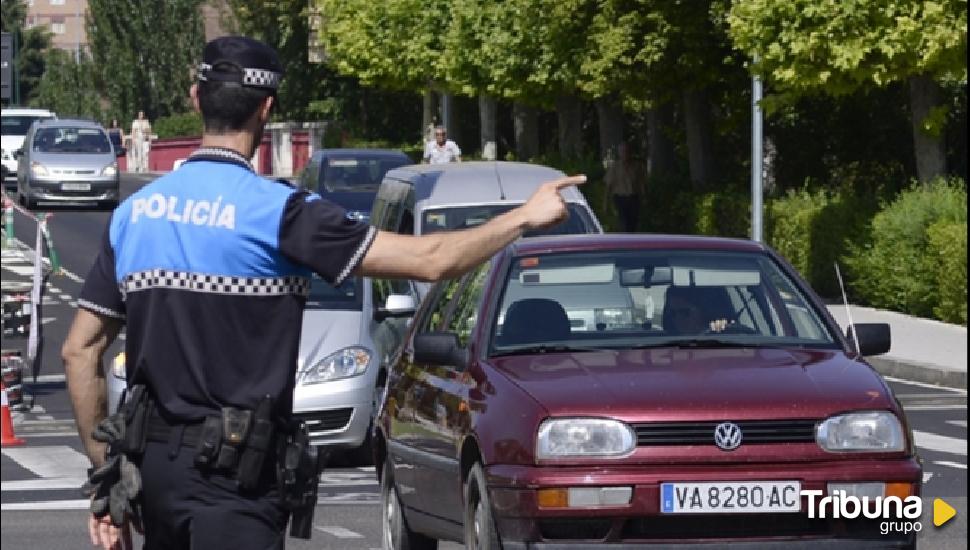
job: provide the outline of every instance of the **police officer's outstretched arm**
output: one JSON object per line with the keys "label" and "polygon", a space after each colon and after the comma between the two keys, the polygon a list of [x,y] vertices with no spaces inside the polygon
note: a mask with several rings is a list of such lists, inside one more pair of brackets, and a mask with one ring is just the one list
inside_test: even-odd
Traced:
{"label": "police officer's outstretched arm", "polygon": [[443,232],[420,236],[402,235],[380,231],[355,271],[360,275],[434,281],[457,277],[483,262],[527,231],[549,227],[562,222],[567,216],[566,204],[559,192],[566,187],[583,183],[586,179],[584,175],[577,175],[548,182],[541,186],[526,203],[475,228],[459,231]]}

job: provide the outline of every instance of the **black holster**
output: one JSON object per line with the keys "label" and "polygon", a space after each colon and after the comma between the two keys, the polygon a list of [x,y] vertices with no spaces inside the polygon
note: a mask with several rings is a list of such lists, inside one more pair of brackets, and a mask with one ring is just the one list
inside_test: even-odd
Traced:
{"label": "black holster", "polygon": [[113,451],[122,452],[130,456],[140,455],[144,452],[147,439],[149,417],[153,413],[154,402],[145,384],[135,384],[128,389],[124,401],[120,407],[119,413],[123,415],[125,426],[124,440],[121,448]]}
{"label": "black holster", "polygon": [[309,539],[312,531],[313,516],[317,502],[317,495],[320,475],[326,462],[327,452],[311,444],[306,425],[302,422],[297,422],[292,425],[285,437],[280,438],[279,459],[277,469],[282,505],[292,513],[290,529],[290,537]]}

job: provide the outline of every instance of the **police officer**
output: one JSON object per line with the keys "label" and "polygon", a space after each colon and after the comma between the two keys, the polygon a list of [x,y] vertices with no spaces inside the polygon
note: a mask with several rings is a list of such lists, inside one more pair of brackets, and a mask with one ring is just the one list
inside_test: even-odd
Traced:
{"label": "police officer", "polygon": [[[203,468],[198,460],[209,420],[226,421],[226,410],[249,415],[269,396],[276,418],[290,418],[303,308],[312,271],[334,285],[353,275],[407,278],[429,281],[460,276],[527,231],[555,225],[567,217],[559,189],[585,181],[583,175],[547,182],[522,206],[473,229],[417,237],[386,233],[348,217],[342,209],[316,195],[256,175],[250,163],[273,108],[283,70],[275,50],[264,44],[245,37],[223,37],[207,43],[190,96],[205,125],[201,147],[179,168],[139,190],[116,208],[78,302],[79,308],[62,350],[69,390],[81,439],[94,467],[105,464],[105,443],[91,436],[107,414],[102,355],[125,325],[128,386],[143,385],[152,404],[143,451],[133,459],[141,476],[140,512],[147,548],[282,548],[288,513],[281,505],[273,465],[267,466],[256,487],[242,490],[231,468]],[[88,531],[95,546],[117,548],[128,535],[128,521],[92,513]]]}

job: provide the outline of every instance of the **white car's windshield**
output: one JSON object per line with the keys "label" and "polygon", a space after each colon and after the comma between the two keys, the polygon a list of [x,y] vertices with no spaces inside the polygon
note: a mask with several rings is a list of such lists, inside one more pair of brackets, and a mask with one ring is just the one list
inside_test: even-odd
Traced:
{"label": "white car's windshield", "polygon": [[597,252],[553,254],[517,258],[510,269],[493,330],[492,349],[499,353],[525,349],[541,351],[574,348],[646,348],[672,345],[748,347],[771,346],[837,347],[833,336],[807,298],[768,256],[748,253],[690,251]]}
{"label": "white car's windshield", "polygon": [[51,117],[44,117],[32,115],[6,115],[2,117],[2,136],[18,136],[22,137],[26,135],[32,123],[37,120],[45,120]]}

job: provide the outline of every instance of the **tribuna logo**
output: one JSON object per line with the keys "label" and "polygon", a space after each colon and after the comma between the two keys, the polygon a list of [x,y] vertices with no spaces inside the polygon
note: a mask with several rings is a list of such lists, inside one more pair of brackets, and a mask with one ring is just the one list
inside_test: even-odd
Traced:
{"label": "tribuna logo", "polygon": [[808,498],[808,518],[856,519],[861,516],[870,519],[895,520],[880,522],[880,530],[883,535],[891,531],[907,533],[921,531],[923,525],[918,520],[922,513],[922,499],[917,496],[909,496],[904,499],[896,496],[871,498],[867,496],[859,497],[847,495],[845,491],[837,490],[830,495],[815,501],[825,493],[820,490],[802,490],[801,495]]}

